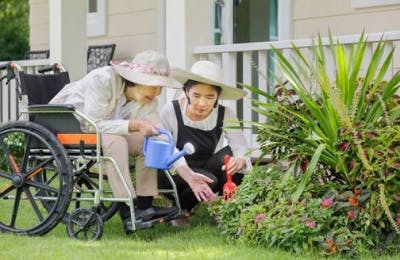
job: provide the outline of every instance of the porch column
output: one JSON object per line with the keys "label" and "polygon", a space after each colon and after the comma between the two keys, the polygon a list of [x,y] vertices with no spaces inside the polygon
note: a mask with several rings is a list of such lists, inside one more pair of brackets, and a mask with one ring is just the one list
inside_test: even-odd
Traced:
{"label": "porch column", "polygon": [[212,39],[212,7],[214,1],[185,0],[168,0],[165,5],[166,11],[166,28],[166,54],[172,65],[188,69],[195,62],[196,58],[192,54],[193,47],[197,46],[213,44]]}
{"label": "porch column", "polygon": [[86,23],[87,1],[77,0],[49,0],[49,25],[50,59],[51,63],[60,63],[68,70],[71,80],[71,81],[78,80],[86,74],[86,53],[87,45],[86,41],[87,37],[86,32]]}
{"label": "porch column", "polygon": [[[192,53],[193,48],[196,46],[209,45],[213,44],[212,27],[212,9],[214,1],[212,0],[167,0],[165,3],[165,53],[170,62],[171,66],[179,67],[185,69],[190,69],[191,65],[198,59]],[[176,91],[168,91],[167,94],[166,100],[171,100],[174,96]]]}

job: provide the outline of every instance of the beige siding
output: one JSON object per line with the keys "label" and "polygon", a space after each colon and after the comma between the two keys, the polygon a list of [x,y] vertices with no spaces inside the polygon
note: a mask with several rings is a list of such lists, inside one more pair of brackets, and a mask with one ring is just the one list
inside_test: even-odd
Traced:
{"label": "beige siding", "polygon": [[[87,42],[88,45],[101,44],[116,43],[116,48],[114,56],[115,59],[131,59],[136,53],[146,49],[155,49],[157,46],[157,0],[107,0],[107,17],[106,15],[107,30],[106,35],[98,37],[88,37]],[[49,31],[48,0],[30,0],[30,45],[32,50],[45,49],[49,49]]]}
{"label": "beige siding", "polygon": [[[367,33],[382,33],[390,31],[395,31],[399,30],[398,22],[400,19],[400,5],[390,5],[355,9],[351,5],[351,0],[293,0],[293,33],[292,38],[295,39],[315,37],[318,33],[327,37],[329,29],[335,35],[344,35],[359,34],[364,31]],[[400,68],[399,48],[397,46],[394,56],[393,63],[396,70]]]}
{"label": "beige siding", "polygon": [[30,44],[30,50],[38,50],[49,49],[49,31],[48,0],[30,0],[30,13],[29,17],[30,31],[30,36],[29,40]]}
{"label": "beige siding", "polygon": [[293,0],[293,33],[292,38],[308,38],[313,37],[319,33],[323,35],[327,35],[329,29],[336,35],[357,34],[363,31],[370,33],[399,30],[397,22],[400,18],[400,5],[393,5],[355,9],[351,5],[351,0]]}

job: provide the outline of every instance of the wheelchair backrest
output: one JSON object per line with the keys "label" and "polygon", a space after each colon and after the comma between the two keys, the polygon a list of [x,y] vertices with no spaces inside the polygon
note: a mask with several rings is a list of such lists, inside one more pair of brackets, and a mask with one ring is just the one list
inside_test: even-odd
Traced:
{"label": "wheelchair backrest", "polygon": [[62,72],[54,74],[27,74],[24,72],[19,72],[19,76],[21,85],[21,94],[26,94],[28,98],[28,105],[47,104],[64,86],[70,82],[70,80],[68,72]]}

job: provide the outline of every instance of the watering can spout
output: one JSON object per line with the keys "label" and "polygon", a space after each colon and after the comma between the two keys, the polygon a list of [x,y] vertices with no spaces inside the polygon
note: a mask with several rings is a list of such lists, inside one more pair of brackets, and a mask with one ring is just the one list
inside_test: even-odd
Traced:
{"label": "watering can spout", "polygon": [[169,167],[177,160],[183,156],[194,153],[194,146],[190,143],[186,143],[181,151],[172,155],[168,160],[167,163],[168,167]]}

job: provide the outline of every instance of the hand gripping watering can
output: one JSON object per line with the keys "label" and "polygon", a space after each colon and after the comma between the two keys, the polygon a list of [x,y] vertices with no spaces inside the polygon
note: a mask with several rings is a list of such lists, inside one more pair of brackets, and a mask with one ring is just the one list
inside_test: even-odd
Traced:
{"label": "hand gripping watering can", "polygon": [[172,163],[173,163],[181,157],[188,154],[192,154],[194,151],[194,146],[190,143],[186,143],[181,151],[174,154],[175,144],[174,144],[172,136],[170,132],[164,129],[158,129],[159,133],[167,136],[169,139],[165,140],[153,137],[145,137],[143,147],[143,151],[145,158],[145,166],[150,168],[154,168],[164,170],[169,169]]}

